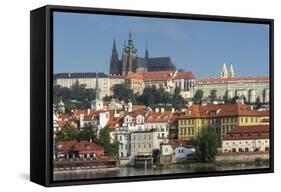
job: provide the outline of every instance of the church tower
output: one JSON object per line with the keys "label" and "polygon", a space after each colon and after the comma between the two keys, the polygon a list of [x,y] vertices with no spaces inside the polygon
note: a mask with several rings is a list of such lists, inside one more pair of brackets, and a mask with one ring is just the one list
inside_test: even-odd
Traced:
{"label": "church tower", "polygon": [[234,73],[235,75],[233,65],[232,63],[230,66],[229,74],[229,78],[234,78],[235,77]]}
{"label": "church tower", "polygon": [[113,42],[113,47],[111,56],[110,61],[110,74],[112,75],[116,75],[120,74],[120,70],[121,71],[119,67],[119,62],[118,51],[117,53],[115,38]]}
{"label": "church tower", "polygon": [[96,97],[94,101],[93,101],[91,105],[91,109],[97,110],[98,111],[103,109],[103,102],[100,92],[101,91],[99,87],[98,73],[96,73],[96,80],[95,93],[95,97]]}
{"label": "church tower", "polygon": [[135,72],[136,68],[137,50],[133,45],[132,34],[130,30],[127,45],[125,43],[122,56],[122,75],[126,75]]}
{"label": "church tower", "polygon": [[228,78],[228,72],[226,66],[226,65],[224,62],[221,72],[221,78]]}

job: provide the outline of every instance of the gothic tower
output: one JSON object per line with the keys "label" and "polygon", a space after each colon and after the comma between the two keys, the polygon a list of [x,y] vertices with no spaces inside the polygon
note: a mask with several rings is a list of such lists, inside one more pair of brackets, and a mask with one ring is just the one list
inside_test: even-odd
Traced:
{"label": "gothic tower", "polygon": [[221,73],[221,78],[228,78],[228,72],[226,66],[226,65],[224,62]]}
{"label": "gothic tower", "polygon": [[113,42],[113,47],[111,56],[110,61],[110,74],[112,75],[116,75],[120,74],[120,70],[121,71],[119,67],[119,62],[118,53],[116,47],[115,38]]}
{"label": "gothic tower", "polygon": [[125,43],[122,56],[122,75],[126,75],[135,72],[136,68],[137,50],[133,45],[132,34],[130,30],[127,45]]}
{"label": "gothic tower", "polygon": [[235,77],[234,73],[235,75],[233,65],[231,63],[229,73],[229,78],[234,78]]}
{"label": "gothic tower", "polygon": [[95,97],[96,97],[94,101],[91,104],[91,109],[97,110],[98,111],[103,109],[103,103],[102,96],[100,94],[101,91],[99,86],[98,73],[96,73],[96,80],[95,93]]}

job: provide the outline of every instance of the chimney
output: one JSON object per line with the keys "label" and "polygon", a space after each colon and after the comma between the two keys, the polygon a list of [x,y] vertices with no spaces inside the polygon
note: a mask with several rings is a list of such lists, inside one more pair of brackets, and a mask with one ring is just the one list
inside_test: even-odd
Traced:
{"label": "chimney", "polygon": [[159,108],[155,108],[155,112],[159,113],[157,112],[159,112]]}
{"label": "chimney", "polygon": [[161,108],[161,113],[162,113],[166,110],[164,108]]}
{"label": "chimney", "polygon": [[173,108],[171,110],[173,114],[175,112],[175,108]]}
{"label": "chimney", "polygon": [[87,109],[87,115],[91,114],[90,113],[90,109]]}

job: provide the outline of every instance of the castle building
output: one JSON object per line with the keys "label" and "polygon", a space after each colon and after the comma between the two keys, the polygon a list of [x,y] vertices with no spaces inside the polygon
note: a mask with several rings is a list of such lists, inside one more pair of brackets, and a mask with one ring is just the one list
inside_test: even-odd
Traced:
{"label": "castle building", "polygon": [[127,42],[125,41],[122,53],[121,59],[119,59],[119,56],[117,51],[115,39],[113,42],[113,47],[110,59],[110,69],[109,71],[110,75],[127,75],[133,73],[138,73],[150,71],[154,71],[173,70],[175,69],[175,66],[172,61],[170,57],[158,57],[150,58],[149,56],[149,52],[146,44],[145,54],[144,57],[139,57],[138,52],[138,51],[134,46],[134,44],[131,31],[130,30],[129,35]]}
{"label": "castle building", "polygon": [[269,82],[270,80],[268,76],[264,77],[235,77],[234,68],[233,64],[231,64],[229,72],[224,62],[221,72],[220,78],[213,78],[197,79],[194,81],[194,85],[191,91],[190,96],[194,96],[197,90],[203,90],[203,97],[207,98],[212,90],[216,90],[216,94],[218,99],[222,99],[226,96],[230,99],[236,96],[245,98],[247,102],[254,103],[259,96],[261,102],[268,103],[270,100],[270,90],[269,86],[270,86]]}

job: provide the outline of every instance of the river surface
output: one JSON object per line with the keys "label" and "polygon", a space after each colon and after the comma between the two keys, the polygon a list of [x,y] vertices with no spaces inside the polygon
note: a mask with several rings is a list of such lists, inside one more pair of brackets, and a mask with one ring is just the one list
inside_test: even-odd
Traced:
{"label": "river surface", "polygon": [[64,171],[55,171],[54,174],[54,179],[55,181],[62,180],[67,180],[92,179],[99,178],[122,177],[134,176],[155,175],[170,174],[183,173],[206,172],[234,170],[256,169],[269,168],[266,166],[262,167],[250,166],[245,166],[241,167],[237,166],[225,166],[225,167],[191,168],[181,168],[177,167],[173,168],[160,168],[162,169],[148,168],[144,169],[144,168],[125,167],[117,168],[113,168],[97,170],[78,170],[70,171],[72,170]]}

